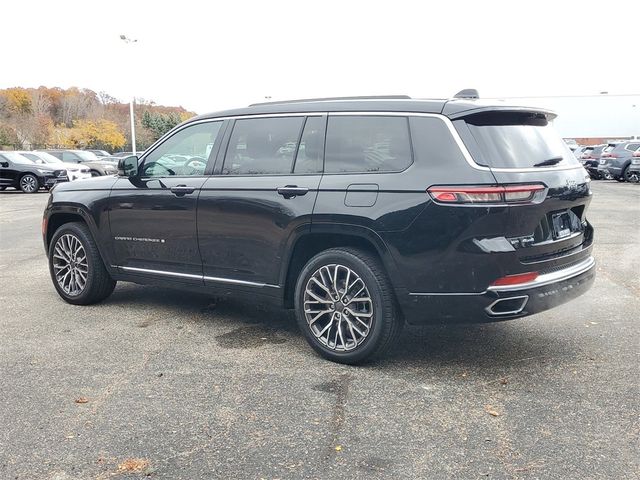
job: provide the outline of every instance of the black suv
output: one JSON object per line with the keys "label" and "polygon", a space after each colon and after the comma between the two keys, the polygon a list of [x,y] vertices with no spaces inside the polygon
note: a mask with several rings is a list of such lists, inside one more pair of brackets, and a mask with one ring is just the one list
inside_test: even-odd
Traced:
{"label": "black suv", "polygon": [[47,165],[36,164],[31,160],[16,152],[5,151],[0,153],[0,190],[4,190],[8,187],[12,187],[21,190],[25,193],[36,193],[41,188],[49,189],[59,183],[68,181],[67,171],[64,169],[60,169]]}
{"label": "black suv", "polygon": [[118,280],[240,296],[295,309],[300,328],[313,348],[328,359],[352,364],[383,352],[395,342],[404,322],[486,322],[516,318],[542,311],[584,294],[594,282],[593,229],[584,216],[591,197],[588,175],[549,123],[555,114],[542,110],[491,104],[474,99],[422,100],[395,97],[296,101],[258,105],[196,117],[174,128],[138,158],[122,158],[117,177],[96,178],[55,188],[44,213],[43,233],[54,287],[67,302],[85,305],[108,298]]}

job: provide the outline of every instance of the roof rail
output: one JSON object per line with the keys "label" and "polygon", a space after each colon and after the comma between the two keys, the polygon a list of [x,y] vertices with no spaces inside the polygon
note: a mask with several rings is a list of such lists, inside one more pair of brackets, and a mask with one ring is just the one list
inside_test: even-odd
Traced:
{"label": "roof rail", "polygon": [[455,93],[454,98],[475,99],[480,99],[479,94],[477,90],[475,89],[463,89],[456,94]]}
{"label": "roof rail", "polygon": [[360,100],[386,100],[407,99],[411,99],[411,97],[407,95],[389,95],[385,96],[362,96],[340,97],[311,98],[307,99],[301,99],[269,102],[265,102],[250,104],[249,107],[268,105],[299,103],[323,101],[337,101]]}

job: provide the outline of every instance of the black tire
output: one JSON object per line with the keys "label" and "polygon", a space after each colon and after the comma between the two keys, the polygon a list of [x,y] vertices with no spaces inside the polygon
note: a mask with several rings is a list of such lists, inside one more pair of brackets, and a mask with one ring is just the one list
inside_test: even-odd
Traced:
{"label": "black tire", "polygon": [[[114,290],[116,283],[107,272],[94,240],[86,224],[77,222],[63,224],[54,234],[49,247],[48,257],[50,274],[54,285],[58,293],[66,302],[76,305],[87,305],[97,303],[108,297]],[[63,271],[60,266],[70,262],[65,259],[64,250],[62,256],[59,255],[60,249],[64,249],[65,242],[77,241],[85,252],[86,264],[81,270],[86,274],[85,284],[79,291],[66,291],[58,280],[54,271]],[[74,258],[74,264],[80,268],[80,262]]]}
{"label": "black tire", "polygon": [[621,181],[625,181],[631,183],[637,182],[637,176],[636,176],[630,172],[630,165],[628,165],[623,171],[622,175],[621,176]]}
{"label": "black tire", "polygon": [[40,187],[40,182],[37,176],[31,173],[27,173],[22,176],[19,181],[19,186],[20,190],[24,193],[37,193]]}
{"label": "black tire", "polygon": [[[397,340],[404,324],[400,316],[391,284],[379,260],[370,254],[356,248],[332,248],[317,254],[303,268],[296,282],[295,299],[296,320],[304,336],[313,349],[326,359],[343,364],[356,364],[382,356]],[[309,296],[306,288],[318,288],[311,278],[319,279],[319,270],[333,267],[345,269],[341,276],[346,276],[348,270],[364,284],[365,290],[363,294],[358,295],[356,286],[345,292],[340,287],[341,280],[343,288],[349,277],[337,281],[340,299],[327,307],[327,302],[319,303]],[[315,327],[311,327],[312,318],[307,319],[305,312],[305,302],[312,317],[321,311],[313,310],[314,303],[325,313],[314,324],[320,324]],[[370,320],[363,317],[369,328],[365,328],[363,323],[348,305],[362,315],[371,315]],[[329,322],[338,327],[328,326],[327,340],[318,336],[322,329],[326,329]],[[368,299],[366,303],[357,302],[352,304],[354,297],[361,297],[368,294]],[[332,348],[330,338],[335,330],[335,342]],[[320,290],[321,295],[329,296],[330,290],[325,291]],[[349,332],[349,327],[358,326],[359,330]],[[359,331],[366,332],[364,336],[356,335]],[[338,334],[342,343],[342,348],[338,344]],[[350,340],[351,349],[346,350]],[[367,304],[370,308],[368,314]]]}
{"label": "black tire", "polygon": [[95,170],[92,170],[90,171],[91,177],[96,177],[101,176],[100,172],[99,172]]}

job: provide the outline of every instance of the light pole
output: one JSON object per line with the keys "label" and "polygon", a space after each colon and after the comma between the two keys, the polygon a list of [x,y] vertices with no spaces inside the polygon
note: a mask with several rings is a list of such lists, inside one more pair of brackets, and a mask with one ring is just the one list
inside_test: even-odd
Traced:
{"label": "light pole", "polygon": [[[136,155],[135,125],[134,108],[135,98],[132,94],[130,101],[130,119],[131,129],[132,151],[133,155]],[[137,43],[138,39],[131,39],[124,35],[120,35],[120,39],[124,41],[127,44],[132,44]]]}

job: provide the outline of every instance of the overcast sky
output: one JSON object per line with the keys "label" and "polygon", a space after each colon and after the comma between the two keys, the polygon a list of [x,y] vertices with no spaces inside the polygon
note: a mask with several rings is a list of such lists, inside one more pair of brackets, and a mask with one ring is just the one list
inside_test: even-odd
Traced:
{"label": "overcast sky", "polygon": [[[107,92],[124,101],[133,95],[168,105],[180,105],[199,113],[261,101],[267,96],[279,99],[348,95],[407,94],[416,97],[450,97],[462,88],[477,88],[483,97],[568,95],[619,94],[640,94],[640,67],[637,62],[640,1],[467,1],[449,0],[437,2],[373,1],[246,1],[210,2],[205,0],[157,1],[110,0],[105,2],[19,0],[2,3],[0,87],[77,86]],[[128,46],[118,38],[121,33],[139,41]],[[132,73],[128,68],[134,58],[136,67]]]}

